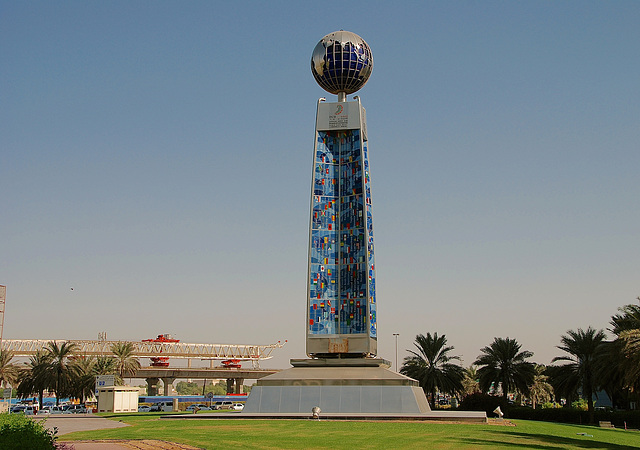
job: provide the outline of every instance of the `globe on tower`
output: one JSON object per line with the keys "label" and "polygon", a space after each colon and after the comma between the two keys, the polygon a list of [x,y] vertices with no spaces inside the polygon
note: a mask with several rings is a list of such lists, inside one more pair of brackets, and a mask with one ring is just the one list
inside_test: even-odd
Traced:
{"label": "globe on tower", "polygon": [[311,60],[311,69],[315,79],[320,86],[328,92],[334,94],[351,94],[362,88],[370,77],[373,67],[373,58],[369,45],[359,36],[352,32],[340,30],[329,34],[320,40],[314,49]]}

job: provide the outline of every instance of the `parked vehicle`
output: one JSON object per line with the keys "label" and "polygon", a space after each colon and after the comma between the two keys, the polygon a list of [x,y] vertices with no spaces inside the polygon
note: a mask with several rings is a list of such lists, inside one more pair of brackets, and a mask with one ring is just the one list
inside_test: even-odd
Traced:
{"label": "parked vehicle", "polygon": [[87,408],[83,405],[75,405],[71,404],[73,405],[65,405],[63,408],[63,414],[82,414],[87,413]]}
{"label": "parked vehicle", "polygon": [[64,406],[54,406],[56,405],[52,406],[50,410],[50,414],[63,414],[64,412]]}
{"label": "parked vehicle", "polygon": [[243,410],[244,406],[244,404],[240,403],[233,403],[231,409],[238,411],[239,411]]}
{"label": "parked vehicle", "polygon": [[171,401],[161,401],[156,403],[151,407],[151,411],[156,411],[169,412],[173,411],[173,402]]}
{"label": "parked vehicle", "polygon": [[13,413],[24,413],[25,409],[26,409],[26,405],[16,405],[12,407],[11,406],[10,412]]}
{"label": "parked vehicle", "polygon": [[212,409],[208,406],[204,404],[192,404],[186,408],[187,411],[202,410],[210,410]]}
{"label": "parked vehicle", "polygon": [[229,401],[219,401],[214,403],[212,410],[213,409],[215,410],[232,409],[233,402]]}
{"label": "parked vehicle", "polygon": [[52,405],[46,405],[44,406],[38,410],[37,414],[39,415],[42,414],[50,414],[53,407]]}
{"label": "parked vehicle", "polygon": [[151,407],[152,406],[144,405],[140,405],[138,408],[138,412],[150,412],[152,410]]}

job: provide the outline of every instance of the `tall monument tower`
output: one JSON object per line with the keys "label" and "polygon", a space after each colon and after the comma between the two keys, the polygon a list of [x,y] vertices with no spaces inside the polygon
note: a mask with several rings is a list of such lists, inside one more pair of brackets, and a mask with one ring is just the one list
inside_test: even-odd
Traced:
{"label": "tall monument tower", "polygon": [[369,45],[359,36],[349,31],[338,31],[325,36],[316,46],[312,54],[311,69],[318,84],[328,92],[338,96],[337,102],[327,102],[323,97],[317,104],[309,241],[306,353],[311,357],[338,358],[375,356],[377,351],[377,334],[373,227],[367,140],[366,113],[358,97],[348,102],[346,96],[359,90],[367,81],[373,69],[373,58]]}
{"label": "tall monument tower", "polygon": [[307,416],[316,406],[328,416],[373,414],[378,416],[421,415],[429,412],[429,405],[417,381],[389,370],[390,362],[377,357],[377,327],[373,228],[368,155],[368,143],[365,111],[358,97],[349,102],[346,97],[356,92],[367,82],[373,67],[373,57],[368,44],[353,32],[337,31],[322,38],[312,53],[311,68],[316,81],[327,91],[338,96],[337,102],[328,102],[322,97],[317,104],[309,234],[308,273],[306,320],[306,359],[292,359],[290,368],[258,380],[253,387],[242,414],[295,415]]}

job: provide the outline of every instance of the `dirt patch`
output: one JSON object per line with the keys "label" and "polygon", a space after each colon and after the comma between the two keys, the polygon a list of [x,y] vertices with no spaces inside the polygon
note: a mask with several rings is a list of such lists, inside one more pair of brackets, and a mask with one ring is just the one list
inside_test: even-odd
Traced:
{"label": "dirt patch", "polygon": [[158,440],[87,440],[83,441],[58,441],[71,446],[76,450],[102,450],[100,449],[109,450],[128,449],[145,450],[202,450],[201,448],[190,446],[190,445]]}
{"label": "dirt patch", "polygon": [[511,426],[515,427],[516,425],[515,423],[508,421],[510,420],[502,419],[488,418],[488,424],[492,425],[507,426]]}

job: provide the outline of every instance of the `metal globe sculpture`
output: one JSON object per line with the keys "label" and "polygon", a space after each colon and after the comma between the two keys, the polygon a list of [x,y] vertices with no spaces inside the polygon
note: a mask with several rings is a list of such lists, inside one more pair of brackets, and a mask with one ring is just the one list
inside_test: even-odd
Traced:
{"label": "metal globe sculpture", "polygon": [[314,49],[311,60],[311,69],[315,79],[320,86],[330,93],[335,94],[343,93],[348,95],[357,91],[364,86],[371,74],[373,67],[373,57],[369,46],[362,38],[353,32],[345,31],[337,31],[327,35],[321,39]]}

